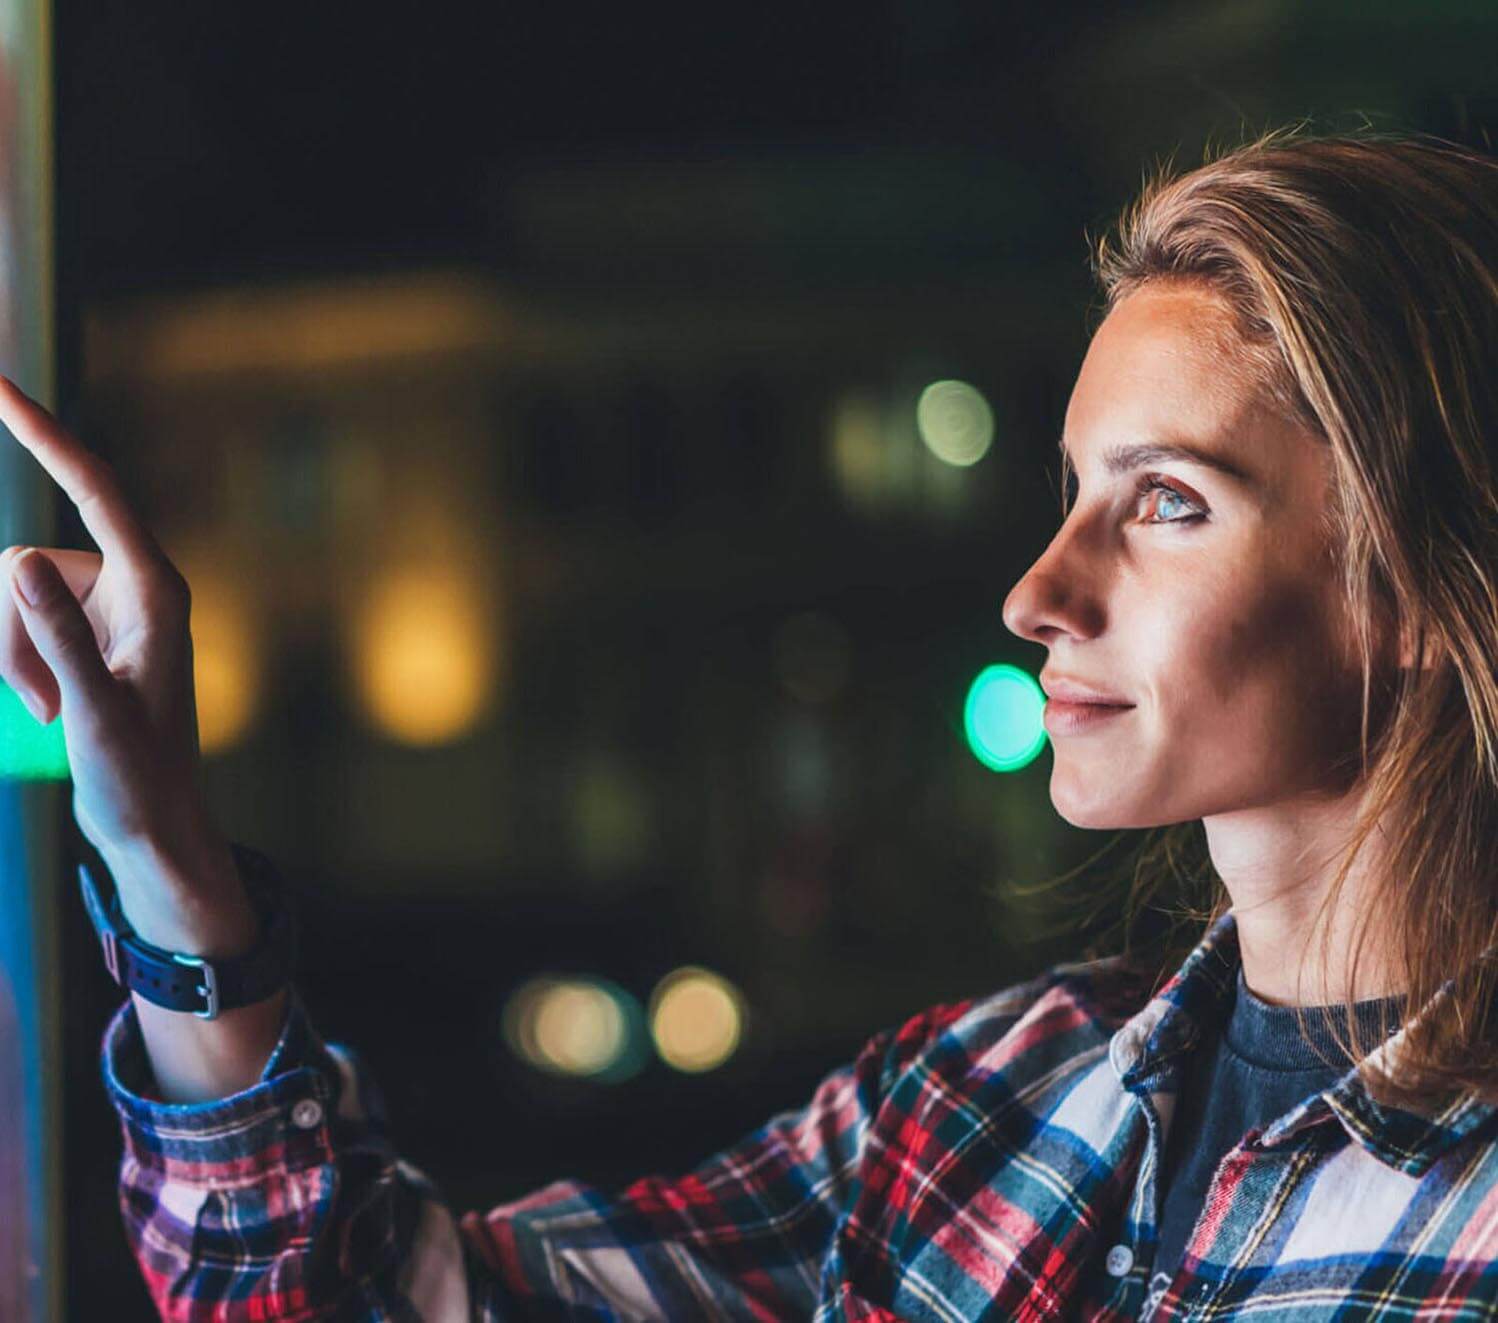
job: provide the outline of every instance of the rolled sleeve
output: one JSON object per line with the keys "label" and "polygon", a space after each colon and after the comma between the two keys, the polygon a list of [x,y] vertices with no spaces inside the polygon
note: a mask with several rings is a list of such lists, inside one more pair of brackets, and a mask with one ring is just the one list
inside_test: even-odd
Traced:
{"label": "rolled sleeve", "polygon": [[168,1103],[152,1097],[156,1085],[133,1002],[127,1000],[113,1016],[103,1036],[102,1071],[107,1094],[121,1119],[127,1159],[172,1181],[207,1187],[240,1185],[268,1171],[299,1171],[331,1162],[330,1123],[346,1084],[344,1069],[317,1032],[293,986],[280,1035],[258,1083],[240,1092],[199,1103]]}
{"label": "rolled sleeve", "polygon": [[201,1103],[167,1103],[150,1096],[156,1084],[132,1001],[124,1004],[106,1027],[101,1054],[105,1089],[121,1120],[124,1147],[119,1170],[119,1202],[125,1233],[161,1318],[189,1323],[268,1319],[309,1320],[335,1316],[365,1319],[468,1318],[467,1266],[454,1219],[425,1174],[398,1159],[388,1140],[388,1113],[367,1066],[351,1047],[322,1040],[293,986],[281,1032],[258,1082],[240,1092]]}

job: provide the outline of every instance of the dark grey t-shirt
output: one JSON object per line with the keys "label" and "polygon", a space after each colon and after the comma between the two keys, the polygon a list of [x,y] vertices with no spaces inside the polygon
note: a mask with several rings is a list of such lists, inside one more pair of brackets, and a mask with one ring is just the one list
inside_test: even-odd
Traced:
{"label": "dark grey t-shirt", "polygon": [[[1318,1008],[1306,1008],[1305,1025],[1310,1044],[1301,1034],[1294,1008],[1268,1004],[1247,989],[1240,964],[1232,1008],[1216,1041],[1200,1043],[1188,1065],[1161,1167],[1162,1203],[1160,1237],[1152,1274],[1152,1291],[1162,1291],[1178,1268],[1189,1236],[1204,1208],[1208,1188],[1220,1162],[1250,1128],[1263,1128],[1306,1098],[1331,1086],[1352,1067],[1326,1065],[1311,1044],[1319,1045],[1329,1062],[1343,1059]],[[1355,1005],[1363,1043],[1379,1042],[1379,1011],[1385,1000],[1373,999]],[[1390,1031],[1399,1024],[1403,997],[1388,998]],[[1337,1028],[1346,1028],[1346,1009],[1332,1008]]]}

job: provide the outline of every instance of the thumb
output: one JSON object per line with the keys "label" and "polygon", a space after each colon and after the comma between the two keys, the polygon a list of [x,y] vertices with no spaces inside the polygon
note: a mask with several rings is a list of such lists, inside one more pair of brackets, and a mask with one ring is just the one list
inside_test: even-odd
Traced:
{"label": "thumb", "polygon": [[29,638],[58,681],[65,706],[70,696],[87,700],[100,698],[113,678],[100,653],[93,630],[79,602],[52,561],[34,548],[28,548],[17,555],[11,565],[12,598],[18,603]]}

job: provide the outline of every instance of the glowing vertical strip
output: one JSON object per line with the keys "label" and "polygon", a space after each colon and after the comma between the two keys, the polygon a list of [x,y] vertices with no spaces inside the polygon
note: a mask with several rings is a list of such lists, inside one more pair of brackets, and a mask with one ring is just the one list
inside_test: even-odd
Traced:
{"label": "glowing vertical strip", "polygon": [[[0,780],[0,1316],[22,1323],[59,1323],[63,1314],[61,999],[57,913],[61,855],[58,833],[59,781]],[[52,17],[49,0],[7,0],[0,4],[0,369],[47,405],[55,405],[55,366]],[[21,541],[56,545],[51,482],[8,437],[0,453],[0,547]]]}

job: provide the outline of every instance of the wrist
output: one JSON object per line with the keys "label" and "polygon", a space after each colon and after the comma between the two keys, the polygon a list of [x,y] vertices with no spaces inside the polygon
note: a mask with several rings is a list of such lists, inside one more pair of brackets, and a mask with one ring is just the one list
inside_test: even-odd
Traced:
{"label": "wrist", "polygon": [[79,861],[78,878],[85,908],[103,947],[106,967],[116,983],[168,1012],[192,1014],[209,1022],[228,1012],[271,1000],[292,978],[299,942],[299,923],[293,894],[273,862],[259,851],[214,836],[202,853],[148,846],[112,852],[122,880],[109,887],[100,880],[107,861]]}
{"label": "wrist", "polygon": [[143,942],[170,951],[213,959],[230,959],[252,950],[260,937],[261,921],[244,886],[228,843],[212,832],[171,841],[143,840],[125,848],[98,851],[118,891],[120,910],[134,932]]}

